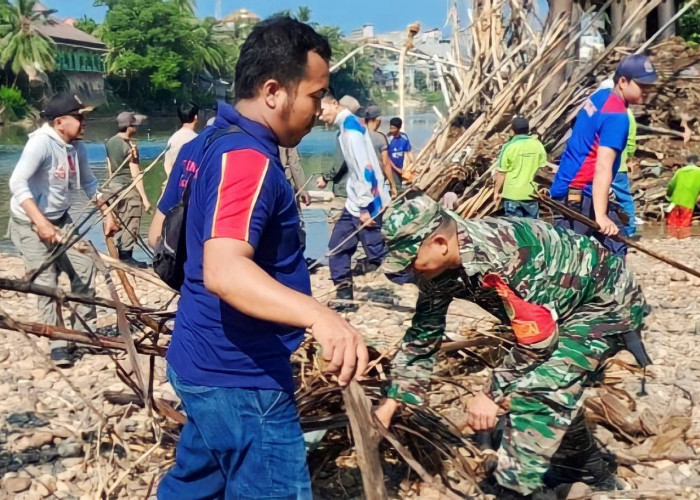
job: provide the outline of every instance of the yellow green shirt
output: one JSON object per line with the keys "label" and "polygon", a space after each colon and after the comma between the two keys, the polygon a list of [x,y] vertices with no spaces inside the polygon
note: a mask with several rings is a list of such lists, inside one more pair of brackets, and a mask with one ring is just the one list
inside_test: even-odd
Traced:
{"label": "yellow green shirt", "polygon": [[547,164],[547,155],[544,147],[539,140],[528,135],[517,135],[504,145],[500,153],[498,171],[506,173],[501,197],[508,200],[519,201],[529,200],[534,191],[533,181],[537,170]]}
{"label": "yellow green shirt", "polygon": [[695,207],[700,191],[700,167],[690,164],[677,170],[674,175],[667,188],[667,196],[672,203],[683,208],[692,209]]}
{"label": "yellow green shirt", "polygon": [[629,119],[629,127],[628,138],[626,148],[622,152],[620,166],[618,172],[628,172],[627,159],[634,156],[636,148],[637,124],[634,115],[628,107],[627,112]]}

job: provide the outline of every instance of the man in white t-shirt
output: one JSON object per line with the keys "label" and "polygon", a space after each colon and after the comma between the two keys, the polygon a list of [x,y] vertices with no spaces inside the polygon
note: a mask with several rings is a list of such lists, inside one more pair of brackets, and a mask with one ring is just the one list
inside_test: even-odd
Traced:
{"label": "man in white t-shirt", "polygon": [[195,104],[190,102],[186,102],[178,105],[178,116],[183,126],[175,132],[169,139],[167,143],[169,148],[164,157],[164,169],[168,178],[178,154],[182,146],[197,136],[195,129],[198,119],[199,107]]}

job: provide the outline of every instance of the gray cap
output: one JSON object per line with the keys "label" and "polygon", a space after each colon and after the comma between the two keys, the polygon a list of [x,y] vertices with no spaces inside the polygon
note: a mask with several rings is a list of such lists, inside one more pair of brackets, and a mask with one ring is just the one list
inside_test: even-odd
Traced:
{"label": "gray cap", "polygon": [[145,115],[137,114],[134,112],[129,111],[125,111],[118,114],[117,119],[118,128],[122,128],[130,126],[136,126],[141,125],[145,121],[147,117]]}
{"label": "gray cap", "polygon": [[374,105],[366,107],[365,116],[363,116],[367,119],[376,119],[380,117],[381,115],[381,111],[379,107],[375,105]]}
{"label": "gray cap", "polygon": [[357,99],[349,95],[344,95],[338,102],[341,106],[348,109],[354,114],[360,109],[361,105]]}

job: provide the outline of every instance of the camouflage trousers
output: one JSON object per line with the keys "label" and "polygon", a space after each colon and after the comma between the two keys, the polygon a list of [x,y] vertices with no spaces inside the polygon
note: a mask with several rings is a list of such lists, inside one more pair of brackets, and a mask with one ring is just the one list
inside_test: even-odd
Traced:
{"label": "camouflage trousers", "polygon": [[[598,305],[590,304],[581,308],[558,325],[558,334],[552,338],[548,346],[538,349],[519,345],[513,348],[498,368],[493,371],[491,395],[497,403],[506,397],[510,398],[502,444],[498,451],[499,463],[495,476],[500,485],[523,494],[530,494],[543,486],[543,477],[569,426],[583,407],[586,389],[597,378],[602,362],[624,347],[620,335],[627,332],[625,325],[609,318]],[[425,404],[424,397],[429,387],[435,359],[442,339],[427,335],[407,335],[392,363],[392,380],[386,396],[411,404]]]}
{"label": "camouflage trousers", "polygon": [[618,326],[606,323],[606,317],[593,307],[584,307],[559,325],[559,337],[544,349],[527,349],[521,346],[513,348],[500,367],[494,370],[492,392],[498,402],[500,395],[511,397],[502,444],[498,451],[499,461],[495,476],[500,485],[526,495],[543,487],[543,478],[550,466],[552,457],[560,446],[564,435],[574,419],[582,412],[586,390],[597,377],[603,361],[624,347],[619,336],[609,329]]}

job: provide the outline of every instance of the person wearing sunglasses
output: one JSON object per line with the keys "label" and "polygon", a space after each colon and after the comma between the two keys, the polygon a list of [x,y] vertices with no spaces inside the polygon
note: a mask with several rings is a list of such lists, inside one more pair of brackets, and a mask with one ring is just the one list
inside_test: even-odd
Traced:
{"label": "person wearing sunglasses", "polygon": [[609,202],[610,191],[612,182],[619,170],[623,153],[627,145],[630,126],[630,120],[627,109],[630,104],[643,104],[653,84],[658,80],[658,76],[649,58],[638,53],[624,58],[620,63],[613,78],[613,88],[602,88],[593,93],[584,103],[579,112],[550,190],[550,196],[597,222],[599,229],[595,231],[582,223],[558,216],[556,223],[580,234],[596,237],[608,250],[620,256],[626,255],[626,245],[612,238],[624,228],[624,224]]}
{"label": "person wearing sunglasses", "polygon": [[[72,222],[69,212],[72,197],[68,191],[82,189],[90,199],[96,195],[98,183],[88,163],[87,152],[82,141],[85,131],[85,115],[95,108],[83,104],[76,95],[61,93],[53,96],[47,101],[41,115],[46,121],[40,128],[31,134],[10,178],[9,185],[12,194],[9,229],[10,237],[22,257],[27,272],[37,269],[45,262],[56,245],[60,243],[65,227]],[[79,294],[95,296],[95,267],[91,258],[72,248],[64,253],[47,269],[36,278],[35,284],[56,288],[59,272],[65,272],[69,277],[72,291]],[[50,341],[51,357],[57,366],[68,367],[73,364],[72,345],[65,341]],[[41,320],[47,325],[58,325],[59,318],[55,301],[49,297],[37,297]],[[96,319],[95,306],[76,304],[76,311],[86,322]],[[117,228],[112,215],[108,214],[104,219],[105,234],[111,234]],[[82,322],[71,316],[70,321],[75,329],[82,330]]]}

